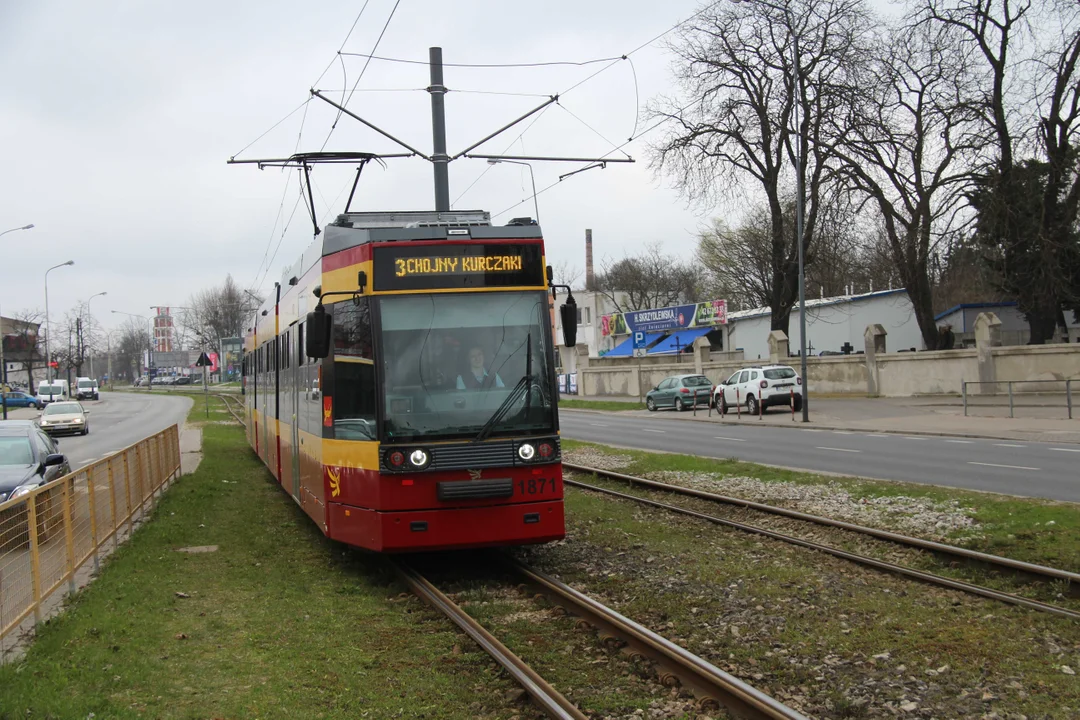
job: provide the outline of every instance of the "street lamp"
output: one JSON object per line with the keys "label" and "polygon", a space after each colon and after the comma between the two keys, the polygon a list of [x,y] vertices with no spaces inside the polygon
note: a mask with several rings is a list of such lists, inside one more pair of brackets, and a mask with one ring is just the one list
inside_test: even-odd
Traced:
{"label": "street lamp", "polygon": [[61,267],[74,265],[74,261],[71,260],[54,266],[48,269],[45,274],[45,294],[46,316],[46,338],[47,372],[47,379],[52,382],[51,350],[50,348],[52,336],[51,333],[51,324],[49,315],[48,292],[48,274],[53,270]]}
{"label": "street lamp", "polygon": [[14,228],[0,232],[0,236],[12,232],[23,230],[27,230],[31,229],[35,227],[35,225],[31,223],[20,227]]}
{"label": "street lamp", "polygon": [[86,301],[88,321],[87,330],[87,337],[88,339],[86,345],[90,346],[89,357],[89,369],[91,378],[95,378],[93,367],[93,352],[92,345],[89,341],[92,335],[92,315],[90,311],[90,301],[95,297],[107,295],[107,291],[103,291],[93,295]]}
{"label": "street lamp", "polygon": [[115,310],[111,310],[112,313],[125,315],[131,317],[135,317],[140,319],[147,323],[148,331],[148,345],[147,368],[146,378],[147,380],[147,390],[149,391],[150,387],[149,380],[149,372],[152,361],[152,335],[151,320],[145,316],[142,315]]}
{"label": "street lamp", "polygon": [[[2,406],[2,415],[4,420],[8,419],[8,414],[6,398],[4,395],[7,380],[6,361],[4,357],[3,344],[2,313],[0,313],[0,406]],[[14,228],[0,232],[0,236],[14,231],[31,229],[35,226],[32,223],[21,227]],[[32,385],[32,378],[28,374],[28,390]]]}
{"label": "street lamp", "polygon": [[798,245],[798,281],[799,305],[801,390],[802,394],[802,422],[808,422],[808,395],[806,321],[805,304],[804,240],[803,236],[804,218],[804,189],[803,168],[805,160],[805,149],[801,140],[800,129],[799,112],[802,95],[802,84],[799,45],[799,36],[789,4],[776,5],[766,0],[731,0],[734,4],[756,2],[773,10],[782,9],[785,15],[789,32],[792,39],[793,68],[794,73],[793,88],[796,97],[792,98],[793,124],[795,131],[796,178],[797,182],[796,199],[796,241]]}
{"label": "street lamp", "polygon": [[489,159],[487,164],[492,165],[503,163],[517,164],[526,166],[529,169],[533,193],[532,198],[534,201],[534,213],[536,216],[536,221],[539,225],[539,219],[538,202],[532,165],[530,163],[521,161],[498,159]]}

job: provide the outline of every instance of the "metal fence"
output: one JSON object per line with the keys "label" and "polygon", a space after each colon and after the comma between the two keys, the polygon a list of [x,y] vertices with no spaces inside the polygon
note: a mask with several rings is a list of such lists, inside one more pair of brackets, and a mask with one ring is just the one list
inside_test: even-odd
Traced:
{"label": "metal fence", "polygon": [[[1064,392],[1064,403],[1068,418],[1073,419],[1072,379],[1059,380],[996,381],[962,381],[962,389],[964,416],[968,416],[969,402],[969,395],[968,386],[977,386],[992,385],[996,386],[1007,385],[1009,414],[1010,419],[1014,417],[1014,409],[1017,405],[1015,399],[1014,386],[1022,386],[1020,395],[1043,394],[1052,394]],[[992,407],[996,405],[981,404],[979,405]],[[1020,406],[1030,406],[1030,404],[1022,404]]]}
{"label": "metal fence", "polygon": [[0,663],[18,631],[32,616],[35,624],[40,623],[48,608],[59,605],[64,587],[70,595],[77,591],[76,575],[92,561],[95,573],[99,568],[100,556],[117,547],[125,530],[130,534],[135,521],[152,507],[171,479],[180,476],[179,429],[174,425],[106,458],[90,464],[18,498],[0,504]]}

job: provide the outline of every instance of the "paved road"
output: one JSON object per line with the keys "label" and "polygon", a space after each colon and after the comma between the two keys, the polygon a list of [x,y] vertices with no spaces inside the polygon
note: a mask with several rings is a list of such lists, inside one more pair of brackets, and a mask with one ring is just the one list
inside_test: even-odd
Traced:
{"label": "paved road", "polygon": [[1080,502],[1080,445],[978,439],[966,439],[768,427],[761,428],[727,425],[682,419],[670,411],[641,416],[561,410],[560,421],[563,437],[618,446],[742,460],[798,469],[884,479],[898,480],[1069,501]]}
{"label": "paved road", "polygon": [[141,395],[119,392],[108,393],[102,392],[99,401],[82,401],[83,406],[90,411],[89,421],[90,433],[86,436],[72,436],[64,435],[58,437],[60,451],[67,455],[72,468],[76,469],[135,443],[174,424],[182,426],[193,401],[187,397],[160,395]]}

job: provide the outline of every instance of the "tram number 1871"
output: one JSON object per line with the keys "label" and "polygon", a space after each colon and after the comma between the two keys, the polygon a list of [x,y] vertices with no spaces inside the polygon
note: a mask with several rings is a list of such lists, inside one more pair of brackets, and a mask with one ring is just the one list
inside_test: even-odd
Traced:
{"label": "tram number 1871", "polygon": [[527,480],[523,479],[517,481],[519,492],[521,495],[527,494],[531,495],[542,494],[549,491],[554,493],[556,489],[556,478],[531,478]]}

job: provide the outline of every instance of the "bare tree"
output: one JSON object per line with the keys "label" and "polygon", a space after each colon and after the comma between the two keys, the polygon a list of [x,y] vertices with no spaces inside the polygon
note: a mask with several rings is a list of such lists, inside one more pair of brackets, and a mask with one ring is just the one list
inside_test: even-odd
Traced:
{"label": "bare tree", "polygon": [[555,283],[571,286],[576,289],[585,289],[578,283],[582,276],[582,270],[576,266],[571,264],[568,260],[563,259],[552,264],[553,275]]}
{"label": "bare tree", "polygon": [[957,40],[957,52],[969,54],[977,64],[979,85],[971,93],[984,149],[977,186],[969,197],[978,214],[977,236],[998,279],[998,286],[1016,299],[1029,324],[1032,345],[1051,340],[1056,326],[1064,320],[1063,308],[1080,306],[1074,284],[1077,273],[1076,207],[1080,190],[1077,186],[1077,61],[1080,56],[1080,10],[1075,2],[1018,0],[923,0],[918,16],[924,23],[938,25]]}
{"label": "bare tree", "polygon": [[[670,47],[678,57],[677,78],[683,90],[682,98],[662,98],[652,104],[651,115],[670,121],[671,130],[654,149],[654,164],[673,178],[678,188],[698,203],[742,194],[738,182],[749,177],[764,193],[769,213],[769,262],[767,284],[772,328],[787,331],[790,312],[798,297],[798,256],[800,243],[806,256],[812,252],[822,201],[833,178],[832,168],[836,129],[828,119],[846,103],[866,56],[870,22],[863,0],[762,0],[736,5],[716,3],[687,24]],[[808,204],[801,238],[784,212],[784,197],[792,197],[798,168]],[[800,148],[805,161],[797,164]]]}
{"label": "bare tree", "polygon": [[114,348],[115,366],[115,372],[120,375],[129,373],[132,379],[141,375],[143,355],[148,351],[150,340],[146,324],[128,317],[126,321],[121,327],[121,335]]}
{"label": "bare tree", "polygon": [[659,242],[648,246],[645,253],[637,257],[626,257],[617,261],[603,263],[601,272],[595,278],[596,288],[611,301],[618,313],[652,308],[656,308],[697,301],[704,279],[702,270],[694,261],[675,261]]}
{"label": "bare tree", "polygon": [[939,338],[935,318],[930,266],[940,239],[951,231],[972,180],[970,161],[980,140],[972,131],[976,113],[968,100],[973,82],[965,54],[957,51],[956,42],[938,26],[914,21],[895,28],[873,61],[866,66],[861,93],[853,94],[846,114],[836,116],[836,129],[843,137],[836,150],[853,193],[878,210],[891,260],[910,299],[926,348],[936,350]]}
{"label": "bare tree", "polygon": [[257,304],[228,275],[222,285],[204,290],[192,295],[188,302],[188,309],[182,311],[179,319],[181,327],[191,334],[193,338],[199,345],[217,353],[221,357],[220,339],[232,337],[242,337]]}
{"label": "bare tree", "polygon": [[15,321],[9,325],[9,332],[2,338],[5,362],[18,363],[26,374],[28,379],[27,391],[30,395],[35,393],[33,370],[44,366],[44,359],[41,354],[44,348],[41,341],[40,326],[44,318],[44,312],[34,309],[16,311],[11,319]]}

